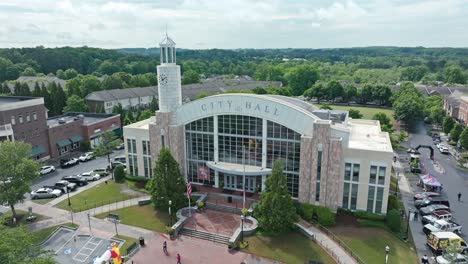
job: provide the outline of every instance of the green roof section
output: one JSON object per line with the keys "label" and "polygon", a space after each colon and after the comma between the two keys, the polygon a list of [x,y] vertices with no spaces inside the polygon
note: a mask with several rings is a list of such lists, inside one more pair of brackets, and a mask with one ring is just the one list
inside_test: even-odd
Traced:
{"label": "green roof section", "polygon": [[58,147],[63,147],[67,146],[71,144],[71,141],[69,139],[65,139],[63,140],[57,141],[56,144]]}
{"label": "green roof section", "polygon": [[31,156],[37,156],[41,154],[46,152],[44,147],[41,145],[35,145],[37,146],[33,146],[31,152]]}
{"label": "green roof section", "polygon": [[81,142],[83,139],[83,137],[79,135],[75,136],[73,136],[70,138],[68,139],[73,143]]}

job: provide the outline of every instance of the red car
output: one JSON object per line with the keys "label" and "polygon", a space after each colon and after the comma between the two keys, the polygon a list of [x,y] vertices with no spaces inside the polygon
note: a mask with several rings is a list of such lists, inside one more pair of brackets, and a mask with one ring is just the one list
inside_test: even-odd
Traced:
{"label": "red car", "polygon": [[414,196],[414,200],[419,200],[432,197],[439,197],[440,195],[440,193],[432,192],[419,192],[421,193],[416,193]]}

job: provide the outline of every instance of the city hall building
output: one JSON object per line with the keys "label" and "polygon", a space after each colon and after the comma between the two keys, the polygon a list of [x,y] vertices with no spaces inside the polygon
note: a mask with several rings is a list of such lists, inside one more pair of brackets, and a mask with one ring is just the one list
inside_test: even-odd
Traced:
{"label": "city hall building", "polygon": [[168,148],[179,163],[182,172],[192,184],[200,184],[237,191],[243,191],[243,178],[245,174],[245,188],[247,192],[262,192],[265,188],[265,182],[275,161],[280,159],[287,181],[287,186],[292,197],[302,202],[326,206],[335,210],[339,207],[355,210],[364,210],[376,213],[386,213],[393,153],[388,133],[382,132],[378,121],[350,119],[346,111],[319,110],[312,105],[295,98],[273,95],[235,94],[224,94],[211,96],[182,104],[180,67],[176,63],[176,53],[175,44],[168,36],[160,43],[161,55],[161,64],[157,67],[159,102],[160,109],[154,117],[124,127],[124,137],[126,144],[127,170],[129,174],[146,177],[152,177],[152,167],[162,147]]}

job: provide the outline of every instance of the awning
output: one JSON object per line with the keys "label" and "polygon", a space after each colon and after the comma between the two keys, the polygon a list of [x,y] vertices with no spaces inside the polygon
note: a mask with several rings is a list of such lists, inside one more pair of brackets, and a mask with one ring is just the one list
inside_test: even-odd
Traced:
{"label": "awning", "polygon": [[437,187],[441,187],[441,185],[437,178],[431,175],[427,174],[428,175],[420,175],[419,177],[421,182],[426,186]]}
{"label": "awning", "polygon": [[37,146],[33,146],[31,152],[31,156],[37,156],[43,153],[45,153],[45,150],[43,146],[41,145],[35,145]]}
{"label": "awning", "polygon": [[241,175],[245,174],[247,176],[256,176],[267,175],[271,174],[271,169],[248,165],[243,166],[242,164],[238,164],[222,162],[215,162],[209,161],[205,163],[208,167],[216,171],[217,171],[230,174]]}
{"label": "awning", "polygon": [[83,139],[83,137],[79,135],[75,136],[72,137],[68,139],[73,143],[81,142]]}
{"label": "awning", "polygon": [[58,147],[64,147],[70,145],[71,145],[71,141],[69,139],[65,139],[63,140],[57,141],[56,144]]}

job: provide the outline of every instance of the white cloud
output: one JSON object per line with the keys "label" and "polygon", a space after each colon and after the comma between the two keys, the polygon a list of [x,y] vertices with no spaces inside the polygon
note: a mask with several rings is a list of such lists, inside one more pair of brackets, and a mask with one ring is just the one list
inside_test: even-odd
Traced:
{"label": "white cloud", "polygon": [[[162,35],[167,23],[169,32],[180,46],[190,48],[232,48],[325,47],[383,45],[467,46],[468,36],[463,30],[463,26],[468,24],[468,8],[465,0],[335,0],[331,1],[319,0],[312,1],[306,0],[179,0],[172,1],[120,0],[22,0],[5,3],[0,2],[0,46],[34,46],[81,45],[109,47],[146,47],[155,46]],[[430,37],[425,30],[430,30],[431,35],[437,35],[441,38]],[[442,38],[444,42],[437,41]]]}

